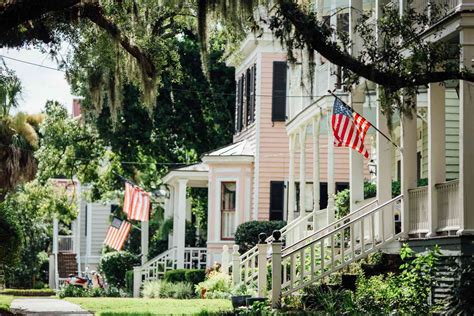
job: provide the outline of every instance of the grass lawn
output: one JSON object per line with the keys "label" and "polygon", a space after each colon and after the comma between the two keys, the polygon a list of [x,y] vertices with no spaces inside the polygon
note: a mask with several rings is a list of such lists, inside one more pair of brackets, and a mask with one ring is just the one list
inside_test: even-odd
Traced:
{"label": "grass lawn", "polygon": [[181,315],[185,314],[192,315],[199,314],[203,315],[224,312],[232,311],[232,305],[229,300],[209,299],[190,299],[186,300],[170,299],[157,299],[135,298],[66,298],[67,301],[78,304],[83,308],[87,310],[103,316],[122,315],[169,315],[176,314]]}
{"label": "grass lawn", "polygon": [[14,296],[6,295],[0,295],[0,316],[2,312],[10,311],[9,310],[11,302],[14,298]]}

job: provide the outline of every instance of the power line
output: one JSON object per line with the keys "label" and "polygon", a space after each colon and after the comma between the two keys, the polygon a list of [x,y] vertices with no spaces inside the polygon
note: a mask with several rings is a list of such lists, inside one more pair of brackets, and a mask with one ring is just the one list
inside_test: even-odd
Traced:
{"label": "power line", "polygon": [[31,62],[15,58],[3,55],[0,55],[1,58],[9,59],[17,62],[24,63],[30,65],[39,67],[47,69],[56,71],[65,73],[65,71],[63,70],[48,66],[43,65],[36,63]]}
{"label": "power line", "polygon": [[[170,88],[163,87],[159,89],[172,92],[176,91],[177,92],[187,92],[199,94],[209,94],[213,95],[232,96],[236,97],[237,93],[228,93],[208,91],[192,90],[188,89]],[[36,63],[23,60],[3,55],[0,54],[0,58],[4,58],[12,60],[18,62],[55,71],[66,73],[65,70],[55,68]],[[286,98],[316,98],[319,96],[311,95],[287,95]],[[273,97],[273,94],[255,94],[255,96],[262,97]]]}

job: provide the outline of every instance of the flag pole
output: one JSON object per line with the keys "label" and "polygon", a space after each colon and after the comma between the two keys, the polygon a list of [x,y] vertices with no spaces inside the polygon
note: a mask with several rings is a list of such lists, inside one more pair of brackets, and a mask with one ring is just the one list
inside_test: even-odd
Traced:
{"label": "flag pole", "polygon": [[[370,122],[372,128],[373,128],[378,132],[394,146],[399,149],[402,149],[396,144],[387,136],[381,131],[373,124],[369,121],[369,124]],[[354,110],[353,109],[352,107],[348,105],[339,97],[332,91],[330,90],[328,90],[329,93],[337,99],[341,101],[343,104],[345,106],[353,112],[354,112],[360,115],[359,113]]]}

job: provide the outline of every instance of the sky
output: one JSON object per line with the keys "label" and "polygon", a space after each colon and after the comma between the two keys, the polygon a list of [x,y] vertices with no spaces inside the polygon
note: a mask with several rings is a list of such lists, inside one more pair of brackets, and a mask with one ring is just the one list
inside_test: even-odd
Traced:
{"label": "sky", "polygon": [[[72,102],[73,97],[70,92],[70,87],[65,78],[65,73],[28,64],[4,58],[3,59],[9,68],[14,70],[22,83],[23,90],[19,103],[18,111],[30,113],[38,113],[43,109],[47,100],[55,100],[66,106],[69,112],[71,112]],[[17,50],[0,48],[0,55],[54,68],[58,68],[57,63],[46,54],[41,53],[39,50],[27,49],[23,49]]]}

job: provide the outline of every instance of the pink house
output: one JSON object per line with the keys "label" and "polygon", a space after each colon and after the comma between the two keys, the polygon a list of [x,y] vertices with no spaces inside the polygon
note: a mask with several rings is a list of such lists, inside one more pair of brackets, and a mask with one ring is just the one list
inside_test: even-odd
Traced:
{"label": "pink house", "polygon": [[[170,189],[170,196],[164,203],[166,217],[173,217],[173,234],[170,239],[169,250],[155,258],[150,260],[136,271],[142,273],[142,280],[159,278],[166,270],[180,268],[204,267],[221,261],[223,245],[231,247],[234,243],[234,236],[238,225],[251,220],[288,220],[288,172],[290,163],[289,114],[294,103],[288,101],[299,97],[290,95],[288,74],[291,66],[286,62],[286,54],[270,33],[266,33],[260,38],[256,39],[253,35],[249,35],[233,58],[239,62],[228,62],[236,68],[236,97],[235,130],[233,143],[203,155],[201,163],[171,171],[163,179]],[[305,213],[312,211],[317,204],[317,209],[325,209],[328,202],[327,173],[327,133],[322,132],[319,141],[320,188],[315,190],[311,182],[313,161],[311,136],[305,139],[305,162],[306,167],[304,197],[299,197],[298,173],[293,177],[296,184],[296,199],[293,214],[299,214],[304,203]],[[186,220],[192,219],[190,203],[186,198],[187,187],[208,187],[208,223],[206,248],[191,248],[185,247],[184,233]],[[349,180],[349,157],[347,148],[336,148],[334,155],[334,190],[347,188]],[[301,151],[301,146],[295,146],[296,154]],[[300,165],[297,160],[294,168],[298,170]],[[327,125],[321,124],[321,130],[327,129]]]}

